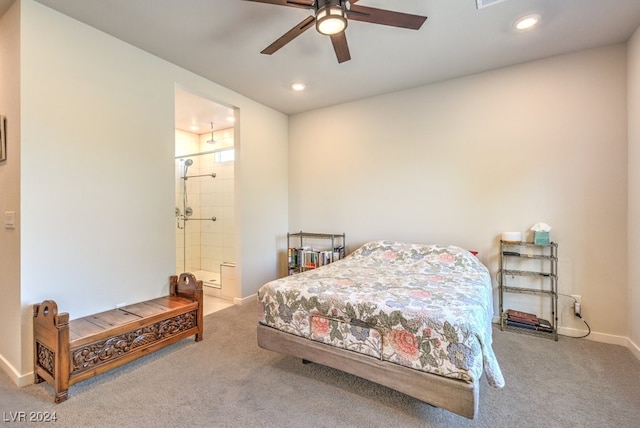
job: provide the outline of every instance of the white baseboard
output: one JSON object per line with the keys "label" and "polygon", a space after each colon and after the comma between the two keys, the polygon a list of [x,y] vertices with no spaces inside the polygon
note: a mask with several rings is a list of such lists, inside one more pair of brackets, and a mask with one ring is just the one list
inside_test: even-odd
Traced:
{"label": "white baseboard", "polygon": [[18,387],[23,387],[34,383],[34,373],[30,372],[26,374],[20,375],[16,369],[6,360],[3,355],[0,355],[0,369],[2,369]]}
{"label": "white baseboard", "polygon": [[[613,335],[595,332],[591,330],[591,333],[586,337],[584,339],[598,342],[617,345],[621,346],[628,347],[629,343],[629,338],[623,336]],[[564,327],[559,327],[558,332],[561,335],[572,337],[578,337],[583,336],[587,334],[588,330],[577,329]]]}
{"label": "white baseboard", "polygon": [[256,302],[257,296],[257,294],[252,294],[252,295],[242,298],[234,298],[233,300],[235,305],[243,305],[247,303],[254,302]]}
{"label": "white baseboard", "polygon": [[[622,346],[628,348],[640,361],[640,346],[636,345],[629,337],[607,334],[591,331],[591,333],[583,339],[603,343]],[[589,330],[584,330],[559,326],[557,334],[568,337],[578,337],[586,335]],[[500,325],[500,321],[499,317],[494,317],[493,322],[499,326]]]}

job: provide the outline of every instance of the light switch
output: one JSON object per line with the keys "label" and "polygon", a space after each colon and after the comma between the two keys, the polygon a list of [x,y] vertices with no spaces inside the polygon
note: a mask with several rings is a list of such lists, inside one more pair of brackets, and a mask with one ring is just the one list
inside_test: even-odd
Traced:
{"label": "light switch", "polygon": [[15,211],[5,211],[4,216],[4,225],[5,229],[15,229]]}

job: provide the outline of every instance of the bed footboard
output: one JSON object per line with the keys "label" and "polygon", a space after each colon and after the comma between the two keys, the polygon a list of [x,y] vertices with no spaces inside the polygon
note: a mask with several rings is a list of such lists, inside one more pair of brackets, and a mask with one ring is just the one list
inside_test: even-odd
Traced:
{"label": "bed footboard", "polygon": [[445,409],[473,420],[478,413],[479,393],[478,381],[472,384],[432,374],[401,366],[347,350],[313,341],[302,337],[280,331],[268,326],[258,324],[257,333],[258,345],[263,348],[327,366],[355,375],[406,394],[431,405]]}

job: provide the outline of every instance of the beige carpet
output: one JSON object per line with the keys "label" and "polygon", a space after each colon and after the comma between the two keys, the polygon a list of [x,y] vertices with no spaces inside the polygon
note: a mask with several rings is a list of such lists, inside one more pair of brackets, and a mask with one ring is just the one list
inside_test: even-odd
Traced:
{"label": "beige carpet", "polygon": [[25,426],[24,422],[10,422],[12,417],[23,411],[28,418],[31,412],[56,412],[57,422],[42,425],[62,427],[124,426],[153,427],[410,427],[638,427],[640,419],[640,363],[627,348],[562,337],[558,342],[494,330],[495,349],[508,385],[503,389],[493,389],[481,379],[480,416],[472,421],[426,404],[370,382],[315,364],[303,364],[298,360],[257,348],[255,335],[256,307],[252,305],[235,306],[205,317],[205,340],[199,344],[189,339],[137,361],[71,387],[69,401],[53,405],[52,390],[46,383],[17,389],[5,373],[0,372],[0,415],[7,426]]}

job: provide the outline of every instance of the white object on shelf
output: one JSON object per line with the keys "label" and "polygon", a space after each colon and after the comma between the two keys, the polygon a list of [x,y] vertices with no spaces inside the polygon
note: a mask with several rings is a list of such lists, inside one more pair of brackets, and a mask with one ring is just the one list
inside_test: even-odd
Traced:
{"label": "white object on shelf", "polygon": [[502,235],[502,241],[509,242],[521,242],[522,240],[522,233],[520,232],[503,232]]}
{"label": "white object on shelf", "polygon": [[540,232],[548,232],[551,230],[551,226],[545,223],[537,223],[531,227],[532,232],[533,231]]}

